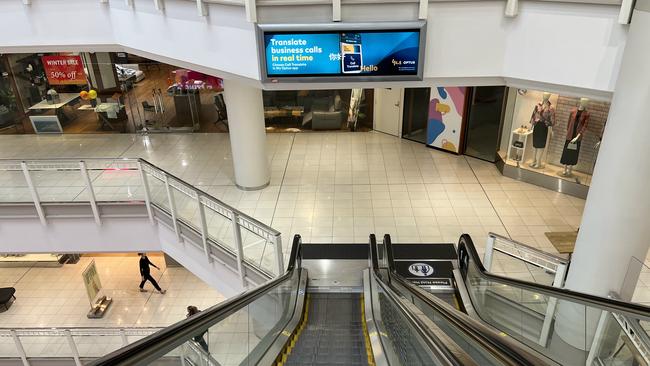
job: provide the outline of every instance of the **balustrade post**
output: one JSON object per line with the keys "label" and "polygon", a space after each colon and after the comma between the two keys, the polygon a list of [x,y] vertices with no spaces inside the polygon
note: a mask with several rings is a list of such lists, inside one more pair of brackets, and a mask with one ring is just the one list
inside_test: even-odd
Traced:
{"label": "balustrade post", "polygon": [[235,245],[236,247],[237,265],[237,269],[239,274],[242,281],[243,286],[246,287],[247,283],[246,283],[244,270],[243,265],[244,256],[243,243],[241,233],[241,228],[239,224],[239,216],[235,211],[231,212],[231,217],[233,228]]}
{"label": "balustrade post", "polygon": [[33,183],[29,170],[25,162],[21,162],[21,167],[33,201],[38,215],[42,225],[46,226],[47,224],[46,218],[43,210],[37,190]]}
{"label": "balustrade post", "polygon": [[171,216],[174,230],[176,234],[178,242],[181,243],[182,239],[180,232],[180,230],[177,219],[176,207],[175,202],[167,174],[164,174],[164,182],[168,198],[169,207],[171,212]]}
{"label": "balustrade post", "polygon": [[94,191],[92,187],[92,183],[89,176],[86,164],[83,160],[79,162],[80,170],[81,174],[86,186],[86,190],[88,195],[88,199],[90,203],[94,218],[97,225],[101,225],[100,215],[99,212]]}
{"label": "balustrade post", "polygon": [[27,361],[27,356],[25,351],[19,338],[16,331],[12,329],[10,332],[15,344],[17,352],[19,355],[23,364],[23,366],[30,366],[30,364],[28,360]]}
{"label": "balustrade post", "polygon": [[144,195],[147,212],[151,223],[153,226],[154,222],[153,211],[151,205],[151,198],[149,186],[147,177],[142,164],[139,160],[137,166],[140,174]]}

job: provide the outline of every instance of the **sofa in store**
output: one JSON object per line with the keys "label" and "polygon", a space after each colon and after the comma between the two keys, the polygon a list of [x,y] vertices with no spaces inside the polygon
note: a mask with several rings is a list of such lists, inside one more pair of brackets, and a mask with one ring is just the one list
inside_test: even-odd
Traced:
{"label": "sofa in store", "polygon": [[336,130],[341,129],[343,115],[342,111],[312,111],[312,130]]}
{"label": "sofa in store", "polygon": [[116,64],[115,67],[117,72],[118,78],[120,82],[124,82],[129,81],[138,82],[144,79],[145,75],[143,71],[141,71],[138,64]]}
{"label": "sofa in store", "polygon": [[303,126],[309,123],[311,123],[312,130],[340,130],[343,121],[344,115],[342,110],[341,99],[339,95],[334,95],[329,91],[314,91],[310,96],[302,98],[306,108],[310,109],[312,111],[304,115]]}

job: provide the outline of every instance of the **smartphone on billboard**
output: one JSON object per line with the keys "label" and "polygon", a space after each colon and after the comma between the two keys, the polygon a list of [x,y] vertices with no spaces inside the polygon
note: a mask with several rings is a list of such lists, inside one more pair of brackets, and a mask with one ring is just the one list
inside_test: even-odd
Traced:
{"label": "smartphone on billboard", "polygon": [[362,73],[362,56],[361,33],[341,33],[340,45],[341,51],[342,73]]}

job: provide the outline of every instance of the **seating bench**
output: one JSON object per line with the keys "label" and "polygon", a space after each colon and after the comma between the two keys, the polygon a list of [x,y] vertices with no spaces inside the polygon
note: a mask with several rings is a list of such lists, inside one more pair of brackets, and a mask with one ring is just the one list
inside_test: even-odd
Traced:
{"label": "seating bench", "polygon": [[5,288],[0,288],[0,305],[4,306],[7,311],[9,308],[8,304],[12,299],[16,299],[15,294],[16,290],[12,287],[9,287]]}

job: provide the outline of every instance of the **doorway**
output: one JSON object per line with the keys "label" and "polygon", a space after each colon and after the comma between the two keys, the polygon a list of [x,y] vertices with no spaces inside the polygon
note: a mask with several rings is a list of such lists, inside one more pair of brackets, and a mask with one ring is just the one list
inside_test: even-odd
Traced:
{"label": "doorway", "polygon": [[382,88],[380,89],[375,89],[374,102],[374,109],[375,113],[374,117],[374,130],[395,136],[400,136],[401,116],[401,108],[404,88]]}
{"label": "doorway", "polygon": [[474,157],[491,162],[495,162],[499,145],[500,131],[503,115],[506,92],[506,86],[484,86],[472,88],[470,100],[469,114],[466,133],[465,148],[465,154]]}
{"label": "doorway", "polygon": [[426,135],[430,94],[431,88],[406,88],[404,91],[404,107],[403,116],[402,137],[406,139],[412,140],[417,142],[426,143]]}

